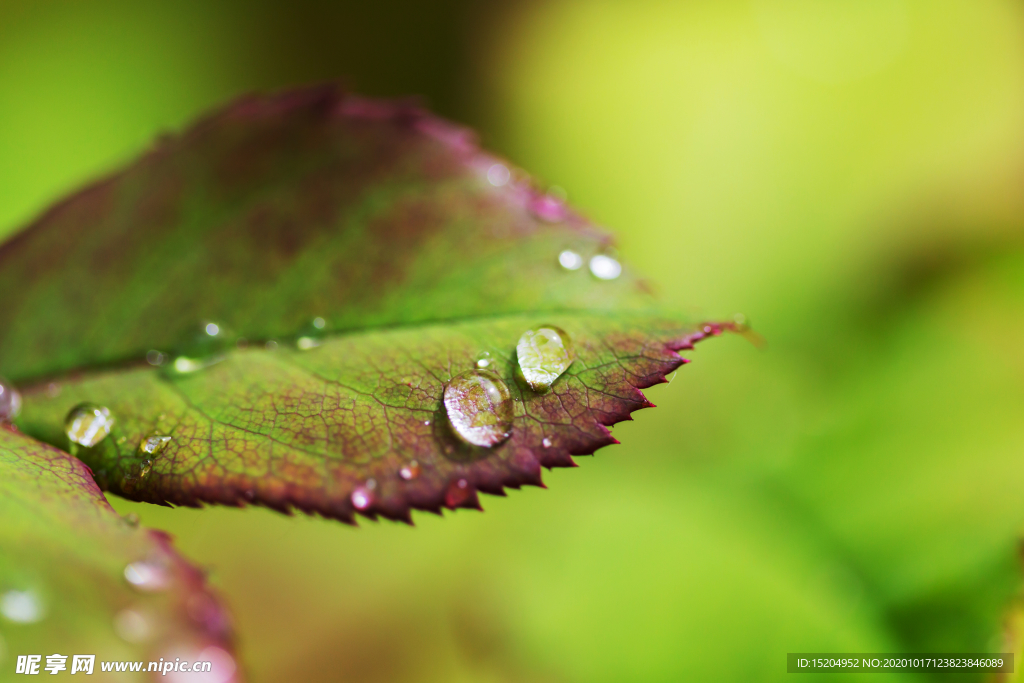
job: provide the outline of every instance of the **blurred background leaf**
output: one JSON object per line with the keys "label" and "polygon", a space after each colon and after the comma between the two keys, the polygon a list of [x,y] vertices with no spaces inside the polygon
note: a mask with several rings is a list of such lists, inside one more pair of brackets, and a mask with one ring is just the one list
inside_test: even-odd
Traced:
{"label": "blurred background leaf", "polygon": [[241,91],[337,78],[370,95],[422,95],[435,111],[478,128],[485,145],[569,192],[569,200],[619,235],[623,256],[660,285],[665,300],[708,314],[744,311],[771,343],[764,354],[733,338],[701,349],[671,385],[650,392],[658,408],[615,430],[626,444],[582,461],[582,472],[548,474],[549,492],[532,490],[483,501],[487,515],[418,516],[415,530],[386,523],[354,530],[313,518],[281,518],[260,510],[168,510],[114,500],[152,526],[173,530],[184,553],[214,566],[213,581],[231,601],[252,680],[475,681],[765,680],[784,677],[786,651],[999,650],[1001,616],[1019,586],[1016,540],[1023,516],[1024,366],[1020,352],[1024,320],[1024,7],[1008,0],[871,0],[842,4],[795,0],[590,2],[559,0],[501,4],[383,2],[374,4],[195,2],[161,6],[111,1],[0,4],[0,230],[13,230],[55,197],[145,147],[154,135]]}

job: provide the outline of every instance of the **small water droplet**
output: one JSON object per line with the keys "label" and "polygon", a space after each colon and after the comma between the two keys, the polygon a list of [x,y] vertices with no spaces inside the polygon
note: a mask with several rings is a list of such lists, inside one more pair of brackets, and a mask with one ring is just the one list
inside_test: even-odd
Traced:
{"label": "small water droplet", "polygon": [[176,351],[172,362],[167,365],[165,372],[172,374],[190,374],[204,369],[222,361],[226,352],[233,342],[223,325],[213,322],[207,322],[199,325],[199,330],[193,333],[191,338],[184,342]]}
{"label": "small water droplet", "polygon": [[274,340],[268,340],[264,345],[266,350],[271,351],[275,351],[278,347],[278,343]]}
{"label": "small water droplet", "polygon": [[10,382],[0,378],[0,422],[5,422],[14,420],[20,412],[22,403],[21,395]]}
{"label": "small water droplet", "polygon": [[552,445],[552,440],[549,438],[545,437],[542,441],[542,446],[545,448],[550,448]]}
{"label": "small water droplet", "polygon": [[152,637],[154,629],[148,618],[139,611],[131,608],[126,608],[116,614],[113,621],[114,630],[125,641],[132,644],[143,643]]}
{"label": "small water droplet", "polygon": [[115,421],[108,408],[87,403],[82,403],[71,409],[65,420],[65,432],[71,443],[88,448],[94,447],[106,438],[109,434]]}
{"label": "small water droplet", "polygon": [[170,586],[171,578],[168,572],[162,565],[149,561],[139,561],[128,564],[124,570],[124,577],[129,583],[141,591],[154,592],[165,590]]}
{"label": "small water droplet", "polygon": [[574,271],[579,269],[583,263],[583,258],[577,252],[570,250],[563,250],[558,257],[559,264],[565,269]]}
{"label": "small water droplet", "polygon": [[562,375],[574,360],[574,352],[570,337],[562,330],[554,326],[546,325],[523,333],[517,344],[517,360],[524,379],[535,392],[547,392],[557,378]]}
{"label": "small water droplet", "polygon": [[296,343],[296,347],[300,350],[308,350],[319,347],[322,343],[320,341],[312,337],[306,336],[297,338]]}
{"label": "small water droplet", "polygon": [[599,254],[591,258],[589,266],[592,274],[596,277],[602,280],[613,280],[620,276],[622,269],[621,264],[615,259],[607,255]]}
{"label": "small water droplet", "polygon": [[140,518],[138,514],[134,512],[129,512],[123,516],[123,519],[127,525],[133,527],[137,527],[140,522]]}
{"label": "small water droplet", "polygon": [[149,364],[155,366],[162,366],[167,359],[167,355],[157,350],[149,350],[146,355],[146,359]]}
{"label": "small water droplet", "polygon": [[373,498],[370,491],[363,487],[357,487],[352,493],[350,498],[353,505],[357,510],[363,511],[369,508],[373,502]]}
{"label": "small water droplet", "polygon": [[490,366],[492,362],[491,355],[489,352],[484,351],[477,355],[476,363],[475,363],[478,368],[486,368]]}
{"label": "small water droplet", "polygon": [[421,468],[417,461],[413,460],[407,465],[401,468],[399,472],[400,476],[403,480],[410,481],[419,477],[421,473]]}
{"label": "small water droplet", "polygon": [[498,163],[492,165],[487,172],[487,179],[493,186],[498,187],[506,185],[512,176],[508,168],[502,164]]}
{"label": "small water droplet", "polygon": [[423,424],[426,426],[430,426],[431,425],[431,421],[429,420],[425,420]]}
{"label": "small water droplet", "polygon": [[30,590],[23,591],[19,590],[9,590],[0,597],[0,612],[8,621],[25,624],[38,622],[42,619],[45,613],[42,602],[38,595]]}
{"label": "small water droplet", "polygon": [[507,385],[495,374],[486,370],[473,370],[461,374],[451,380],[444,392],[444,402],[449,420],[458,437],[469,444],[484,447],[493,447],[507,440],[511,434],[513,415],[513,404]]}
{"label": "small water droplet", "polygon": [[703,332],[706,334],[710,334],[714,331],[713,330],[712,326],[706,324],[703,328]]}
{"label": "small water droplet", "polygon": [[144,438],[140,443],[138,450],[139,454],[151,455],[155,455],[161,452],[172,439],[172,436],[153,434]]}
{"label": "small water droplet", "polygon": [[319,330],[323,330],[326,326],[326,322],[324,318],[320,317],[317,317],[313,319],[312,323],[315,328]]}
{"label": "small water droplet", "polygon": [[534,215],[545,221],[554,223],[563,221],[567,215],[563,201],[557,197],[550,195],[541,195],[533,198],[530,203],[530,208]]}
{"label": "small water droplet", "polygon": [[462,478],[452,482],[448,487],[445,496],[445,503],[449,508],[453,508],[457,507],[471,498],[473,494],[472,489],[466,479]]}
{"label": "small water droplet", "polygon": [[204,329],[207,335],[211,337],[216,337],[221,334],[221,329],[219,325],[211,322],[206,324]]}

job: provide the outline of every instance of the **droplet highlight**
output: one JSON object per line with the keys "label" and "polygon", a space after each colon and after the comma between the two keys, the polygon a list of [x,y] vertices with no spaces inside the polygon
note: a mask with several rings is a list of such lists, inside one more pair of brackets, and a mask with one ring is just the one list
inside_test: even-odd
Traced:
{"label": "droplet highlight", "polygon": [[542,393],[548,391],[552,385],[574,361],[574,351],[569,335],[558,327],[546,325],[523,333],[517,344],[517,360],[523,377],[532,390]]}
{"label": "droplet highlight", "polygon": [[71,443],[82,447],[91,448],[103,441],[110,433],[115,421],[108,408],[88,403],[83,403],[71,409],[65,420],[65,432]]}
{"label": "droplet highlight", "polygon": [[400,469],[399,474],[403,480],[409,481],[417,479],[421,473],[421,468],[417,461],[414,460]]}
{"label": "droplet highlight", "polygon": [[477,367],[483,369],[488,367],[492,364],[491,353],[484,351],[477,355],[476,361],[475,363]]}
{"label": "droplet highlight", "polygon": [[559,253],[558,260],[560,266],[567,270],[574,271],[579,269],[583,264],[583,259],[581,255],[574,251],[570,250],[564,250]]}
{"label": "droplet highlight", "polygon": [[493,372],[478,369],[463,373],[452,379],[444,391],[444,402],[448,417],[455,434],[462,440],[472,445],[489,448],[499,445],[510,437],[513,418],[513,404],[507,385]]}
{"label": "droplet highlight", "polygon": [[366,487],[357,487],[352,493],[350,498],[353,505],[357,510],[364,511],[368,509],[372,505],[373,499],[372,493]]}
{"label": "droplet highlight", "polygon": [[550,448],[552,445],[552,440],[549,438],[545,437],[542,441],[542,446],[545,448]]}
{"label": "droplet highlight", "polygon": [[0,377],[0,422],[8,422],[14,420],[20,412],[22,403],[21,395],[14,387],[11,383]]}
{"label": "droplet highlight", "polygon": [[617,278],[621,275],[622,269],[621,264],[609,255],[599,254],[592,257],[589,264],[590,270],[593,275],[599,279],[604,280],[612,280]]}
{"label": "droplet highlight", "polygon": [[148,561],[141,561],[128,564],[124,570],[124,576],[128,583],[143,592],[156,592],[165,590],[170,586],[171,577],[164,567],[156,563]]}
{"label": "droplet highlight", "polygon": [[223,326],[215,322],[206,322],[201,325],[199,331],[175,355],[172,361],[166,368],[169,373],[182,375],[197,372],[222,361],[225,353],[232,342],[229,335]]}

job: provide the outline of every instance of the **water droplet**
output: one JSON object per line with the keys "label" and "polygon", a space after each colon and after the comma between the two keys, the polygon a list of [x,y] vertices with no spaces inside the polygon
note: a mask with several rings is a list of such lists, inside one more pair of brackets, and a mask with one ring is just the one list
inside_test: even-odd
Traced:
{"label": "water droplet", "polygon": [[452,482],[448,487],[445,496],[445,503],[450,508],[455,508],[468,500],[472,497],[473,493],[472,489],[466,479],[462,478]]}
{"label": "water droplet", "polygon": [[431,425],[431,421],[429,420],[425,420],[424,423],[425,426],[429,426]]}
{"label": "water droplet", "polygon": [[0,378],[0,422],[12,421],[17,417],[20,412],[22,403],[21,395],[10,382]]}
{"label": "water droplet", "polygon": [[357,510],[363,511],[369,508],[373,502],[373,498],[370,491],[363,487],[357,487],[352,493],[350,498],[353,505]]}
{"label": "water droplet", "polygon": [[403,480],[410,481],[419,477],[421,473],[421,468],[417,461],[413,460],[407,465],[401,468],[399,472],[400,476]]}
{"label": "water droplet", "polygon": [[206,322],[200,326],[199,331],[176,351],[173,361],[167,367],[167,372],[174,374],[189,374],[204,369],[222,361],[225,353],[233,343],[225,327],[215,322]]}
{"label": "water droplet", "polygon": [[321,345],[320,341],[312,337],[305,336],[303,337],[299,337],[296,341],[296,347],[300,350],[308,350],[319,347]]}
{"label": "water droplet", "polygon": [[582,266],[583,262],[581,255],[574,251],[570,250],[563,250],[558,257],[559,264],[564,268],[568,270],[577,270]]}
{"label": "water droplet", "polygon": [[9,590],[0,597],[0,614],[10,621],[25,624],[39,622],[44,616],[43,606],[39,597],[32,591]]}
{"label": "water droplet", "polygon": [[83,403],[71,409],[65,420],[65,432],[72,444],[90,448],[95,446],[108,436],[114,423],[114,419],[108,408],[87,403]]}
{"label": "water droplet", "polygon": [[487,179],[493,186],[498,187],[506,185],[512,176],[509,170],[505,165],[499,163],[491,166],[487,172]]}
{"label": "water droplet", "polygon": [[547,222],[560,222],[564,220],[566,216],[566,212],[564,204],[560,198],[550,195],[535,196],[530,203],[530,209],[537,217]]}
{"label": "water droplet", "polygon": [[319,330],[323,330],[326,326],[326,322],[324,318],[320,317],[317,317],[313,319],[312,323],[314,327]]}
{"label": "water droplet", "polygon": [[552,440],[549,438],[545,437],[542,441],[542,446],[545,448],[550,448],[552,445]]}
{"label": "water droplet", "polygon": [[153,434],[141,440],[138,450],[139,454],[151,455],[155,455],[161,452],[172,439],[172,437],[158,434]]}
{"label": "water droplet", "polygon": [[703,328],[703,332],[706,334],[710,334],[714,331],[713,330],[712,326],[706,324]]}
{"label": "water droplet", "polygon": [[513,415],[513,404],[507,385],[495,374],[486,370],[472,370],[454,377],[444,391],[444,402],[449,420],[456,434],[464,441],[470,444],[483,447],[493,447],[507,440],[511,434]]}
{"label": "water droplet", "polygon": [[161,366],[167,359],[167,355],[157,350],[149,350],[146,355],[146,359],[149,364],[155,366]]}
{"label": "water droplet", "polygon": [[278,343],[274,340],[268,340],[264,345],[266,350],[271,351],[275,351],[278,347]]}
{"label": "water droplet", "polygon": [[524,379],[535,392],[546,392],[560,375],[571,365],[574,359],[574,352],[569,335],[559,328],[552,326],[543,326],[525,332],[520,338],[517,345],[517,360]]}
{"label": "water droplet", "polygon": [[477,355],[476,363],[475,363],[478,368],[486,368],[490,366],[492,362],[491,355],[489,352],[484,351]]}
{"label": "water droplet", "polygon": [[148,618],[139,611],[130,608],[126,608],[117,613],[114,618],[113,623],[115,632],[125,641],[133,644],[145,642],[152,637],[154,629]]}
{"label": "water droplet", "polygon": [[141,591],[154,592],[165,590],[170,586],[171,580],[170,575],[164,567],[154,562],[146,561],[129,563],[124,570],[124,577],[129,583]]}
{"label": "water droplet", "polygon": [[319,347],[321,344],[320,335],[326,324],[325,318],[317,317],[312,320],[299,334],[295,341],[296,348],[304,351]]}
{"label": "water droplet", "polygon": [[140,518],[138,514],[134,512],[129,512],[123,516],[123,519],[127,525],[133,527],[137,527],[140,522]]}
{"label": "water droplet", "polygon": [[592,273],[595,277],[604,280],[613,280],[620,276],[622,269],[621,264],[615,259],[607,255],[599,254],[591,258],[589,266]]}

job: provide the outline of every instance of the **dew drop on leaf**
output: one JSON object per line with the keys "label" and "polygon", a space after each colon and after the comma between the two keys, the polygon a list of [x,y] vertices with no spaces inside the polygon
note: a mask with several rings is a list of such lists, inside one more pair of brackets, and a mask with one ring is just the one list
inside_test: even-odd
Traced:
{"label": "dew drop on leaf", "polygon": [[582,266],[583,262],[581,255],[574,251],[570,250],[563,250],[558,257],[559,264],[565,269],[574,271],[577,270]]}
{"label": "dew drop on leaf", "polygon": [[152,434],[141,440],[138,450],[139,454],[146,455],[155,455],[161,452],[172,439],[171,436]]}
{"label": "dew drop on leaf", "polygon": [[149,350],[146,355],[146,359],[149,364],[155,366],[161,366],[167,359],[167,355],[157,350]]}
{"label": "dew drop on leaf", "polygon": [[506,185],[512,176],[509,170],[505,165],[499,163],[491,166],[490,167],[487,172],[487,178],[491,185],[498,187]]}
{"label": "dew drop on leaf", "polygon": [[599,279],[604,280],[612,280],[618,278],[622,270],[621,264],[615,259],[610,256],[602,254],[598,254],[591,258],[589,266],[592,274]]}
{"label": "dew drop on leaf", "polygon": [[181,375],[194,373],[217,363],[224,359],[224,355],[232,344],[232,340],[223,325],[213,322],[207,322],[200,325],[199,331],[195,333],[193,337],[181,345],[168,367],[168,373]]}
{"label": "dew drop on leaf", "polygon": [[462,373],[451,380],[444,392],[444,402],[449,420],[457,436],[469,444],[482,447],[493,447],[507,440],[511,434],[513,415],[513,404],[508,387],[497,375],[489,371],[479,369]]}
{"label": "dew drop on leaf", "polygon": [[138,527],[140,522],[140,518],[138,514],[134,512],[129,512],[123,516],[123,519],[128,526],[133,527]]}
{"label": "dew drop on leaf", "polygon": [[326,325],[325,319],[321,317],[316,317],[300,333],[295,341],[295,345],[298,350],[309,350],[321,346],[320,336],[322,331]]}
{"label": "dew drop on leaf", "polygon": [[482,369],[490,366],[492,362],[491,355],[489,352],[484,351],[477,355],[476,363],[475,363],[477,367]]}
{"label": "dew drop on leaf", "polygon": [[133,587],[146,592],[154,592],[166,590],[170,585],[170,577],[167,571],[160,565],[154,562],[146,561],[139,561],[128,564],[124,570],[124,577]]}
{"label": "dew drop on leaf", "polygon": [[25,624],[39,622],[44,616],[43,606],[39,597],[32,591],[10,590],[0,596],[0,612],[8,621]]}
{"label": "dew drop on leaf", "polygon": [[373,499],[371,492],[366,487],[357,487],[352,493],[350,498],[353,505],[356,509],[362,511],[367,509],[371,506]]}
{"label": "dew drop on leaf", "polygon": [[517,360],[524,379],[534,391],[542,393],[548,391],[557,378],[573,363],[574,353],[570,337],[562,329],[549,325],[526,331],[520,338],[517,344]]}
{"label": "dew drop on leaf", "polygon": [[421,470],[420,466],[417,461],[414,460],[405,466],[401,468],[399,472],[400,476],[403,480],[410,481],[416,479],[420,476]]}
{"label": "dew drop on leaf", "polygon": [[109,434],[115,421],[108,408],[88,403],[83,403],[72,408],[65,419],[65,432],[71,443],[88,448],[94,447],[106,438]]}
{"label": "dew drop on leaf", "polygon": [[0,377],[0,422],[4,422],[11,421],[17,417],[20,412],[22,402],[20,394],[11,383]]}

